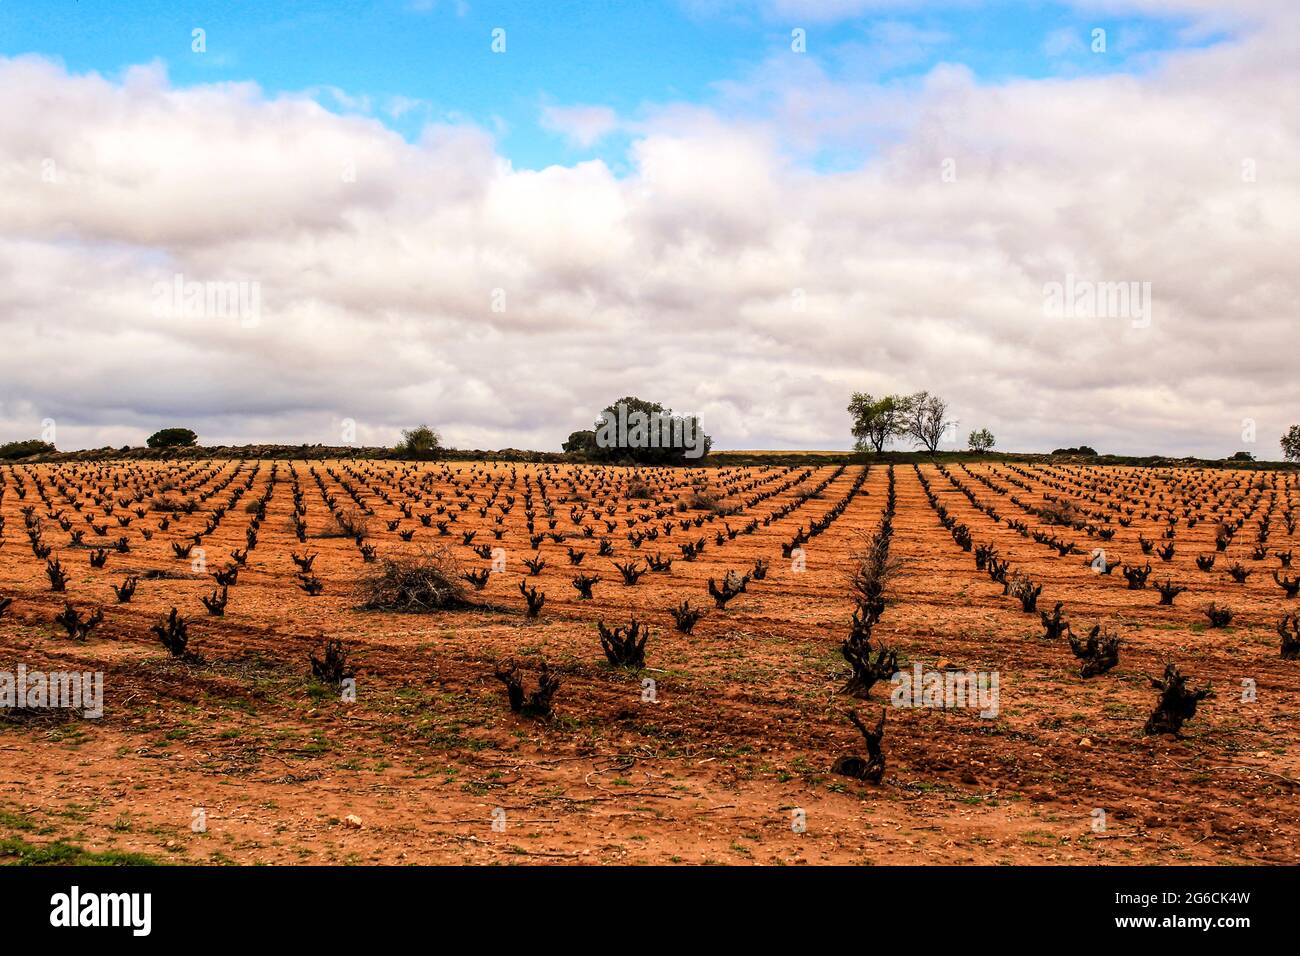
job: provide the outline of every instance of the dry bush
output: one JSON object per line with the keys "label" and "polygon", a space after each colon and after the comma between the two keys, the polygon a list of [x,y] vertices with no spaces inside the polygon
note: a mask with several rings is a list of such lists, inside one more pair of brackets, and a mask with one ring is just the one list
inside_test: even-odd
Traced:
{"label": "dry bush", "polygon": [[648,626],[644,625],[633,616],[629,625],[609,628],[601,621],[596,622],[601,645],[611,665],[641,668],[645,666],[645,646],[652,632]]}
{"label": "dry bush", "polygon": [[685,500],[686,508],[693,510],[701,510],[716,512],[722,507],[720,498],[706,488],[697,486]]}
{"label": "dry bush", "polygon": [[740,594],[745,592],[750,579],[749,575],[739,575],[733,570],[728,570],[720,588],[714,578],[710,577],[708,581],[708,591],[714,597],[717,609],[723,610],[728,602]]}
{"label": "dry bush", "polygon": [[462,570],[449,551],[443,549],[435,551],[423,550],[415,555],[384,559],[375,571],[361,582],[362,609],[414,613],[424,613],[470,606],[462,580]]}
{"label": "dry bush", "polygon": [[868,538],[865,546],[853,552],[850,557],[848,577],[848,584],[858,604],[865,607],[872,607],[879,604],[890,580],[904,565],[903,560],[889,557],[889,536],[876,535]]}
{"label": "dry bush", "polygon": [[1101,623],[1093,626],[1086,640],[1080,640],[1072,632],[1068,634],[1069,643],[1073,654],[1082,661],[1080,675],[1085,679],[1108,672],[1118,664],[1120,640],[1119,636],[1111,630],[1103,630]]}
{"label": "dry bush", "polygon": [[1179,736],[1184,722],[1193,718],[1201,701],[1215,696],[1211,686],[1192,690],[1188,689],[1186,680],[1174,663],[1167,663],[1162,679],[1150,678],[1151,686],[1162,692],[1155,708],[1144,726],[1144,733],[1148,735],[1169,734]]}
{"label": "dry bush", "polygon": [[1300,613],[1284,614],[1277,624],[1277,631],[1281,638],[1281,658],[1288,660],[1300,660]]}
{"label": "dry bush", "polygon": [[354,678],[358,672],[355,667],[349,660],[349,655],[345,646],[341,640],[335,638],[327,640],[322,658],[318,658],[314,653],[309,653],[309,660],[314,678],[324,684],[336,686],[341,685],[344,680]]}
{"label": "dry bush", "polygon": [[1037,512],[1040,518],[1048,525],[1056,525],[1071,526],[1078,522],[1083,521],[1086,517],[1074,502],[1064,499],[1057,500],[1045,503]]}
{"label": "dry bush", "polygon": [[1016,571],[1007,584],[1007,593],[1021,602],[1023,612],[1032,613],[1037,610],[1037,601],[1043,589],[1041,584],[1035,585],[1028,575]]}
{"label": "dry bush", "polygon": [[522,714],[544,720],[549,720],[553,714],[552,699],[561,684],[561,678],[550,673],[547,661],[542,662],[537,679],[537,689],[530,693],[526,692],[518,664],[510,660],[496,664],[495,677],[506,685],[510,707],[513,712]]}
{"label": "dry bush", "polygon": [[703,617],[703,611],[690,606],[689,600],[685,600],[678,606],[669,609],[675,621],[675,626],[678,631],[689,635],[698,621]]}
{"label": "dry bush", "polygon": [[162,619],[151,628],[154,633],[173,658],[192,664],[202,664],[204,658],[188,650],[188,622],[178,615],[178,608],[172,607],[169,617]]}
{"label": "dry bush", "polygon": [[624,497],[630,499],[646,499],[653,498],[654,494],[648,483],[644,480],[639,478],[635,478],[629,481],[624,493]]}
{"label": "dry bush", "polygon": [[334,514],[335,521],[346,537],[359,541],[366,539],[370,533],[368,517],[355,509],[342,509]]}
{"label": "dry bush", "polygon": [[855,711],[850,710],[847,716],[864,737],[868,751],[868,757],[864,759],[857,755],[848,755],[838,758],[832,767],[833,773],[850,777],[867,782],[879,783],[885,771],[886,763],[881,746],[886,714],[886,710],[882,708],[880,718],[875,728],[870,728],[860,719]]}
{"label": "dry bush", "polygon": [[[309,536],[315,539],[340,539],[344,538],[362,540],[369,536],[369,525],[367,517],[352,509],[332,513],[333,524],[326,525]],[[300,526],[299,518],[293,517],[289,526],[296,531]]]}

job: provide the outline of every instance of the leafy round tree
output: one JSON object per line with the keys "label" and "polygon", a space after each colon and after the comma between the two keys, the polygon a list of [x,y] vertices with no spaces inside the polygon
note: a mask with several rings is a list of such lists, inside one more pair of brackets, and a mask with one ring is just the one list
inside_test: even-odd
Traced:
{"label": "leafy round tree", "polygon": [[[707,455],[712,445],[712,438],[705,434],[697,417],[692,415],[676,415],[662,404],[627,396],[605,407],[592,430],[593,445],[588,452],[593,459],[601,461],[629,460],[639,464],[682,464],[695,462]],[[571,441],[581,432],[570,436]]]}
{"label": "leafy round tree", "polygon": [[976,431],[972,431],[968,438],[968,443],[971,450],[980,453],[984,453],[992,449],[995,444],[995,437],[987,428],[983,428]]}
{"label": "leafy round tree", "polygon": [[162,429],[156,432],[147,439],[147,447],[154,448],[191,447],[197,445],[198,437],[194,431],[187,428],[174,427]]}
{"label": "leafy round tree", "polygon": [[436,431],[423,424],[413,429],[403,430],[402,434],[403,438],[397,449],[402,452],[417,454],[425,454],[437,451],[440,447],[440,437]]}
{"label": "leafy round tree", "polygon": [[855,440],[855,450],[864,451],[873,448],[876,453],[881,453],[889,441],[906,433],[906,402],[902,396],[887,395],[877,399],[869,393],[854,392],[847,409],[852,418],[851,432]]}
{"label": "leafy round tree", "polygon": [[54,444],[37,439],[11,442],[0,445],[0,460],[10,460],[23,458],[39,454],[52,453],[56,451]]}
{"label": "leafy round tree", "polygon": [[1300,461],[1300,425],[1292,425],[1286,435],[1283,436],[1280,443],[1286,460],[1291,461]]}
{"label": "leafy round tree", "polygon": [[587,429],[572,432],[567,440],[562,443],[562,451],[570,453],[588,453],[596,448],[594,430]]}

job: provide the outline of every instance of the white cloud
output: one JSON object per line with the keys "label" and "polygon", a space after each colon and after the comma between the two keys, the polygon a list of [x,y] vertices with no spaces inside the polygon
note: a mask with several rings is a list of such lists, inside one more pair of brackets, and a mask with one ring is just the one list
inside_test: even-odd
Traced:
{"label": "white cloud", "polygon": [[585,148],[591,147],[617,129],[618,118],[614,110],[608,107],[583,105],[566,107],[547,105],[541,111],[541,123],[544,128],[563,134],[572,144]]}
{"label": "white cloud", "polygon": [[427,14],[433,12],[441,7],[445,9],[451,9],[457,16],[462,17],[468,14],[470,8],[466,0],[457,0],[450,4],[440,4],[438,0],[408,0],[406,7],[407,11],[418,14]]}
{"label": "white cloud", "polygon": [[977,5],[980,0],[948,0],[944,4],[923,0],[680,0],[686,10],[698,16],[733,15],[740,12],[752,10],[769,19],[801,23],[822,23],[852,19],[869,14],[907,11],[937,6],[948,8]]}
{"label": "white cloud", "polygon": [[1071,28],[1062,28],[1050,32],[1043,40],[1042,49],[1046,56],[1054,58],[1078,55],[1087,52],[1088,47],[1082,38],[1078,30]]}
{"label": "white cloud", "polygon": [[[736,16],[752,13],[770,21],[797,23],[834,23],[880,15],[899,15],[933,11],[946,12],[963,9],[977,10],[998,5],[996,0],[678,0],[684,10],[698,17]],[[1229,4],[1219,0],[1061,0],[1063,5],[1085,13],[1104,15],[1138,15],[1192,19],[1199,35],[1244,24],[1270,22],[1292,14],[1294,5],[1292,0],[1242,0]]]}
{"label": "white cloud", "polygon": [[385,112],[394,119],[400,119],[414,112],[422,112],[427,114],[431,106],[426,100],[399,95],[388,97],[385,106]]}

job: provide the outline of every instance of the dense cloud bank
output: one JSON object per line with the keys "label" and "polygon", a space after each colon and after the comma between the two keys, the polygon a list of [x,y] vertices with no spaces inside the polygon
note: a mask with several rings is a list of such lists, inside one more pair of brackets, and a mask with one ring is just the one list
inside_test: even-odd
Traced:
{"label": "dense cloud bank", "polygon": [[[455,446],[553,449],[614,396],[633,393],[700,416],[720,448],[844,448],[849,441],[845,404],[851,391],[941,391],[967,431],[988,425],[1004,448],[1030,451],[1086,443],[1107,452],[1224,454],[1243,448],[1277,458],[1277,436],[1300,416],[1294,345],[1300,296],[1300,129],[1297,20],[1284,6],[1250,5],[1229,40],[1169,56],[1141,74],[979,84],[961,66],[942,66],[908,87],[854,86],[825,74],[814,59],[765,63],[710,108],[664,104],[630,119],[587,104],[548,108],[540,121],[591,144],[618,127],[631,134],[630,172],[619,176],[600,160],[534,170],[512,168],[483,128],[433,125],[411,143],[369,117],[331,113],[307,96],[269,97],[251,84],[174,88],[156,66],[111,77],[76,75],[41,57],[0,61],[0,440],[35,436],[52,419],[60,447],[136,444],[162,424],[190,425],[209,443],[271,441],[340,443],[350,420],[358,444],[391,443],[400,428],[428,420]],[[1045,287],[1134,282],[1132,301],[1052,315]],[[806,160],[811,143],[870,141],[870,159],[850,171],[828,171]],[[1244,419],[1256,422],[1258,443],[1243,442]]]}

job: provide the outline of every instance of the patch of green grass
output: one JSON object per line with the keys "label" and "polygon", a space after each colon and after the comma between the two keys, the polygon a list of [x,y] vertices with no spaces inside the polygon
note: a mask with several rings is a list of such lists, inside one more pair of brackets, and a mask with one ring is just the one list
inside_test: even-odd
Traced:
{"label": "patch of green grass", "polygon": [[13,813],[6,811],[0,811],[0,825],[5,826],[11,829],[28,831],[36,829],[36,825],[24,814]]}
{"label": "patch of green grass", "polygon": [[115,851],[92,852],[76,845],[60,841],[43,844],[31,844],[19,838],[0,840],[0,864],[6,865],[83,866],[146,866],[159,865],[157,860],[144,854]]}
{"label": "patch of green grass", "polygon": [[1038,830],[1029,830],[1021,835],[1021,840],[1025,845],[1044,847],[1052,847],[1061,845],[1065,842],[1062,838],[1050,832]]}
{"label": "patch of green grass", "polygon": [[309,740],[303,741],[298,756],[305,758],[317,754],[322,754],[327,752],[331,749],[331,745],[328,739],[320,732],[314,732]]}
{"label": "patch of green grass", "polygon": [[87,805],[83,805],[72,803],[68,803],[64,809],[51,811],[53,814],[67,818],[76,821],[83,821],[87,819],[93,807]]}

